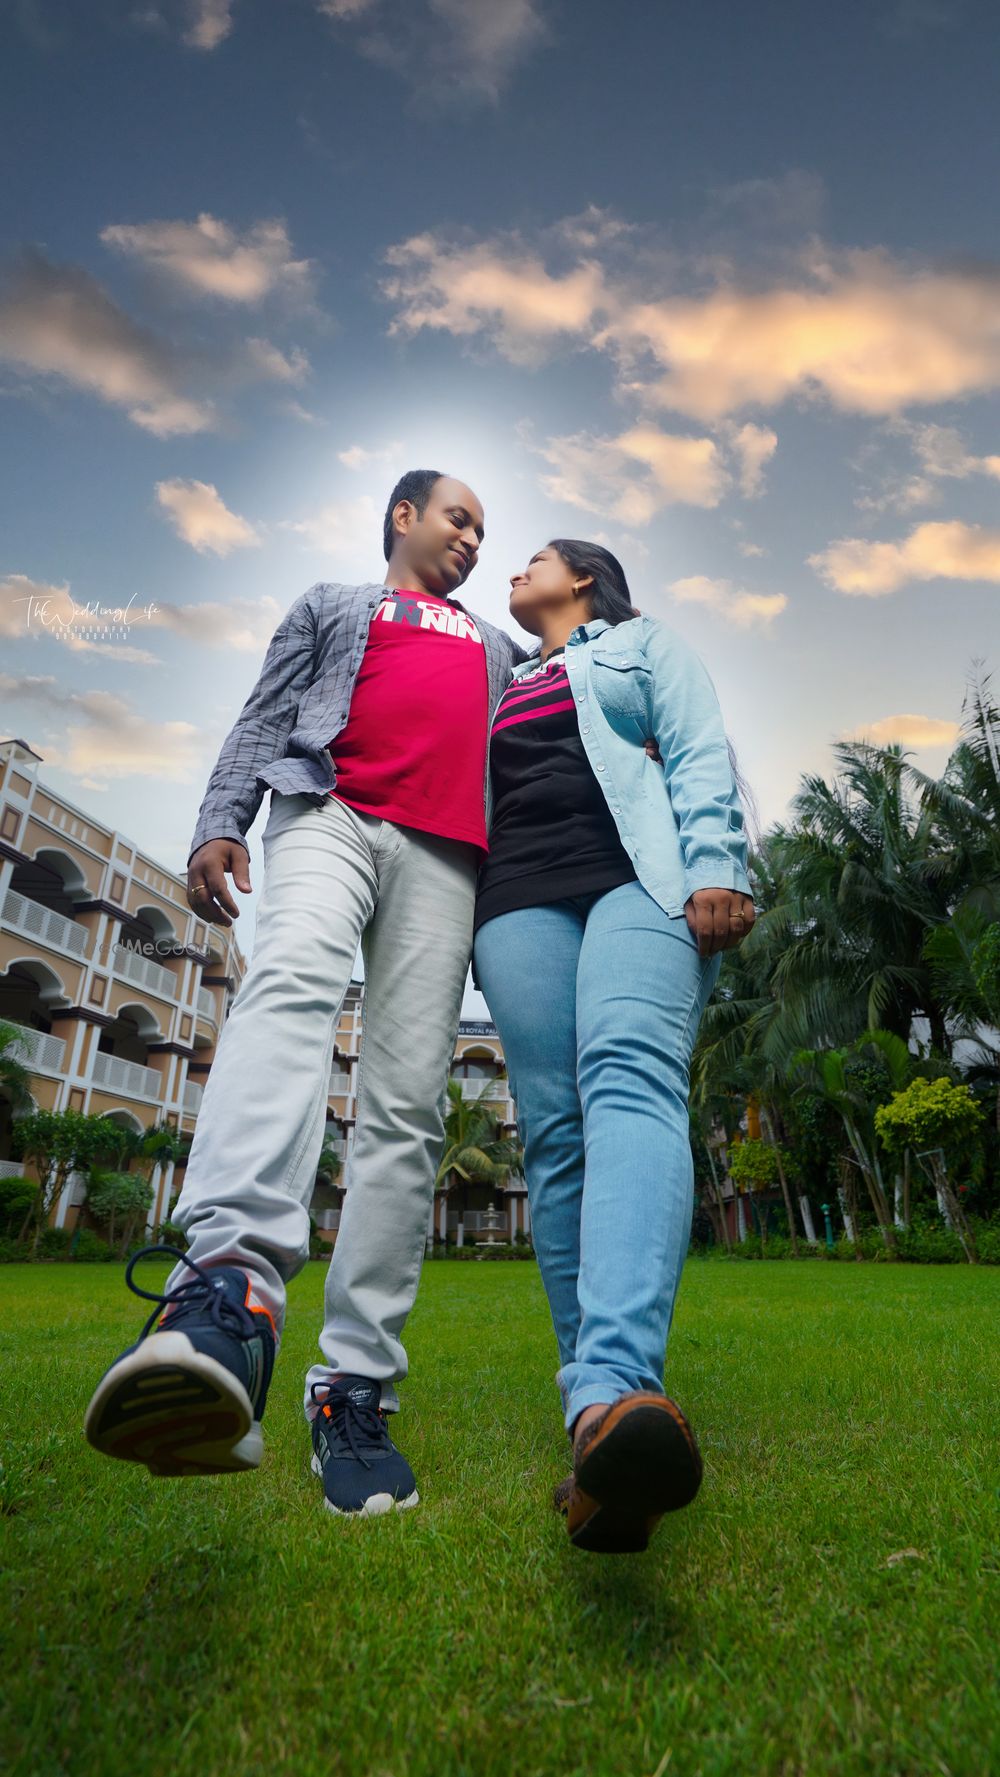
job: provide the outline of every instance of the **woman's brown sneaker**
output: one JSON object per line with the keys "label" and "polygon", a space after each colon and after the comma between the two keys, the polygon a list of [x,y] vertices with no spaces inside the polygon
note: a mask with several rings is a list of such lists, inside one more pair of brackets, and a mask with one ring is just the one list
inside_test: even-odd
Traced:
{"label": "woman's brown sneaker", "polygon": [[647,1548],[650,1535],[664,1512],[684,1507],[696,1496],[702,1477],[702,1463],[693,1431],[676,1403],[664,1395],[639,1390],[621,1397],[584,1429],[577,1441],[574,1456],[574,1484],[567,1506],[567,1532],[576,1547],[594,1552],[639,1552]]}
{"label": "woman's brown sneaker", "polygon": [[571,1473],[554,1487],[552,1498],[553,1505],[555,1510],[565,1516],[568,1511],[570,1498],[575,1488],[575,1475]]}

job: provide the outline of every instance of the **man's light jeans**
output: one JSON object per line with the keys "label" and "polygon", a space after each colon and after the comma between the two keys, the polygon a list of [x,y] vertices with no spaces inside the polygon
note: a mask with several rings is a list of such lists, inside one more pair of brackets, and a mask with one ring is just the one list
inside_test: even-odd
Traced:
{"label": "man's light jeans", "polygon": [[[251,963],[233,1002],[206,1085],[175,1218],[187,1235],[191,1258],[202,1264],[233,1264],[249,1273],[255,1297],[272,1311],[280,1337],[285,1311],[285,1285],[309,1258],[309,1203],[323,1142],[336,1025],[361,942],[365,968],[363,1031],[358,1073],[356,1134],[343,1213],[326,1281],[320,1362],[308,1370],[304,1400],[307,1418],[316,1411],[309,1388],[335,1372],[357,1373],[381,1382],[381,1407],[398,1411],[397,1385],[409,1367],[400,1335],[416,1293],[442,1146],[446,1090],[469,963],[478,855],[472,846],[397,825],[328,797],[320,806],[308,795],[275,793],[262,839],[265,869]],[[178,1264],[166,1287],[189,1281],[191,1273]]]}
{"label": "man's light jeans", "polygon": [[500,914],[481,925],[474,942],[477,973],[500,1035],[517,1110],[536,1251],[551,1310],[561,1362],[557,1377],[567,1429],[584,1408],[637,1389],[662,1393],[665,1347],[690,1234],[694,1183],[688,1104],[690,1060],[700,1020],[721,969],[721,952],[703,959],[685,917],[669,917],[637,881],[623,886]]}

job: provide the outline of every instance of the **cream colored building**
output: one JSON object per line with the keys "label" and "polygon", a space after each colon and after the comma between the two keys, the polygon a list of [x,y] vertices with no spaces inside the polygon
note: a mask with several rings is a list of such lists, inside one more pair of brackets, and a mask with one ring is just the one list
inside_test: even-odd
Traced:
{"label": "cream colored building", "polygon": [[[138,1132],[160,1123],[193,1134],[203,1089],[224,1024],[247,967],[231,927],[212,926],[193,913],[186,900],[186,877],[170,872],[119,833],[39,781],[40,756],[17,738],[0,741],[0,1019],[17,1027],[24,1041],[15,1054],[31,1072],[30,1089],[37,1109],[74,1110],[108,1117]],[[335,1186],[318,1185],[312,1211],[326,1240],[335,1240],[345,1189],[349,1189],[364,986],[352,981],[338,1023],[328,1101],[327,1138],[343,1167]],[[501,1193],[473,1186],[438,1193],[428,1237],[474,1238],[484,1231],[491,1197],[499,1213],[501,1237],[530,1229],[524,1180],[515,1174]],[[507,1134],[516,1136],[515,1112],[505,1083],[502,1049],[493,1024],[462,1021],[451,1073],[471,1097],[490,1084],[490,1103]],[[183,1180],[184,1161],[155,1169],[150,1228],[165,1218]],[[0,1087],[0,1177],[32,1171],[12,1157],[12,1110]],[[83,1180],[73,1180],[52,1214],[56,1226],[74,1225],[84,1196]]]}
{"label": "cream colored building", "polygon": [[[39,781],[40,756],[18,738],[0,741],[0,1018],[18,1027],[25,1041],[15,1054],[29,1070],[36,1108],[101,1114],[139,1132],[159,1123],[192,1134],[203,1089],[231,1003],[247,968],[232,929],[208,925],[188,907],[184,879],[138,849],[128,838]],[[163,1218],[180,1185],[172,1166],[155,1168],[151,1226]],[[11,1158],[11,1112],[7,1100],[0,1101],[0,1174],[29,1170]],[[55,1225],[72,1225],[84,1196],[82,1181],[74,1181],[54,1210]]]}

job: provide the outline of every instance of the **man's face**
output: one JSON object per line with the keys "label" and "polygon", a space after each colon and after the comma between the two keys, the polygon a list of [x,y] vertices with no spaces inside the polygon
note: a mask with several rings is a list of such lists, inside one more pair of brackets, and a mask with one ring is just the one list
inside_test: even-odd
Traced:
{"label": "man's face", "polygon": [[413,569],[427,587],[444,597],[462,586],[476,564],[479,548],[485,536],[483,507],[468,485],[449,477],[441,477],[431,490],[424,515],[421,519],[409,503],[402,504],[397,521],[397,547],[405,565]]}

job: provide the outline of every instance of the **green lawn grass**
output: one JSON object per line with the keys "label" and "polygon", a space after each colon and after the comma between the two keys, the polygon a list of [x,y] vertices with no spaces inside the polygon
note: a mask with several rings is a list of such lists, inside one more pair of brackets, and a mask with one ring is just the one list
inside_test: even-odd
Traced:
{"label": "green lawn grass", "polygon": [[165,1481],[98,1456],[82,1440],[81,1417],[94,1382],[144,1317],[116,1266],[9,1266],[0,1271],[6,1643],[0,1738],[12,1777],[259,1773],[364,1777],[565,1777],[863,1773],[993,1777],[999,1772],[1000,1404],[1000,1272],[957,1268],[688,1262],[670,1344],[667,1385],[691,1414],[705,1457],[705,1480],[695,1505],[662,1523],[646,1555],[607,1558],[573,1551],[548,1499],[569,1455],[553,1378],[557,1358],[536,1266],[428,1264],[407,1333],[411,1367],[395,1432],[417,1474],[421,1506],[394,1519],[345,1524],[322,1511],[299,1400],[319,1325],[324,1267],[313,1263],[292,1285],[287,1334],[265,1417],[266,1455],[255,1475]]}

